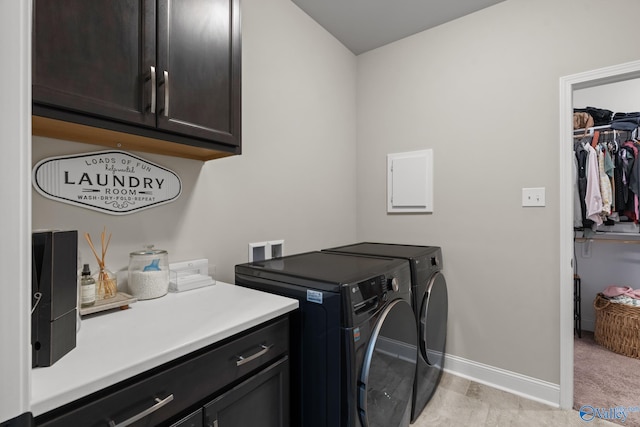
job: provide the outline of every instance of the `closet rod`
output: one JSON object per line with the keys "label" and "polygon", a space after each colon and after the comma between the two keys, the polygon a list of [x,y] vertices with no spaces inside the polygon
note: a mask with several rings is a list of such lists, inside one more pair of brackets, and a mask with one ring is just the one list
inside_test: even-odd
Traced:
{"label": "closet rod", "polygon": [[611,125],[603,125],[599,126],[577,129],[573,129],[574,137],[579,137],[587,135],[592,135],[595,130],[610,129],[611,132],[636,132],[640,126],[639,126],[632,130],[611,129]]}
{"label": "closet rod", "polygon": [[[600,132],[600,136],[602,136],[614,134],[617,132],[629,132],[627,131],[615,130],[611,129],[613,130],[602,130],[604,131]],[[583,138],[587,136],[593,136],[593,134],[591,133],[587,133],[586,136],[583,132],[583,134],[577,134],[573,135],[574,140],[575,139],[579,138]]]}
{"label": "closet rod", "polygon": [[574,129],[574,133],[579,132],[591,131],[596,130],[611,128],[611,124],[606,125],[594,126],[586,128]]}

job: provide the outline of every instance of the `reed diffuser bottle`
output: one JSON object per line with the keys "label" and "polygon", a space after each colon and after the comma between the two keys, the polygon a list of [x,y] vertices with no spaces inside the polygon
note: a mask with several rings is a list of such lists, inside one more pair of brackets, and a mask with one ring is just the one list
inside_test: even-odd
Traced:
{"label": "reed diffuser bottle", "polygon": [[85,237],[95,257],[98,264],[99,270],[93,277],[95,281],[96,291],[96,300],[108,299],[117,296],[117,279],[114,273],[109,270],[105,267],[105,259],[107,251],[111,238],[111,233],[106,237],[106,226],[101,234],[101,256],[99,256],[91,239],[89,233],[85,233]]}

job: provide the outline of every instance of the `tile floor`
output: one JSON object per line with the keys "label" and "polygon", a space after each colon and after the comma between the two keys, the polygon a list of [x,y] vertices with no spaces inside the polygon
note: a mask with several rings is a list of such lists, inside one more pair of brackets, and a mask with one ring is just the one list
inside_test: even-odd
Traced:
{"label": "tile floor", "polygon": [[577,411],[571,410],[562,410],[477,383],[448,373],[444,373],[440,385],[420,416],[412,426],[417,427],[474,427],[479,426],[494,427],[515,426],[520,427],[560,426],[574,427],[584,426],[595,427],[616,426],[618,425],[597,418],[590,422],[586,422],[581,419]]}

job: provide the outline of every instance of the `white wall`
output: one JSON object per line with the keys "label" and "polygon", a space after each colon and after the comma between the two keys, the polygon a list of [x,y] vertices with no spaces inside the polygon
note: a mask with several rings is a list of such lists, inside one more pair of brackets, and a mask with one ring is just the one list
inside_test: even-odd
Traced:
{"label": "white wall", "polygon": [[616,112],[633,112],[640,111],[640,79],[631,79],[626,81],[607,84],[574,91],[573,96],[573,102],[574,108],[584,108],[588,106],[607,109]]}
{"label": "white wall", "polygon": [[[635,40],[636,17],[640,12],[640,3],[632,0],[540,0],[511,0],[362,55],[358,56],[358,218],[357,239],[442,245],[450,301],[448,352],[454,356],[555,384],[559,384],[560,360],[559,301],[559,167],[558,156],[559,108],[559,77],[638,59],[637,50],[603,37],[588,37],[586,32],[614,10],[626,11],[616,15],[616,40]],[[435,179],[433,215],[388,215],[385,210],[385,154],[433,147]],[[522,187],[546,187],[546,208],[521,208]],[[587,37],[588,43],[576,42]]]}
{"label": "white wall", "polygon": [[[33,191],[33,228],[70,228],[91,233],[95,243],[103,226],[113,233],[106,263],[114,270],[126,269],[130,252],[147,243],[168,250],[170,262],[205,257],[216,266],[216,279],[233,283],[233,265],[247,261],[248,243],[268,240],[285,239],[285,254],[320,249],[355,239],[356,202],[355,189],[355,84],[356,58],[289,0],[242,0],[243,62],[243,155],[205,163],[144,153],[136,154],[175,171],[183,181],[183,193],[177,202],[125,216],[112,216],[52,201]],[[49,156],[94,151],[103,147],[33,137],[33,163]],[[82,237],[79,243],[83,262],[97,263]]]}

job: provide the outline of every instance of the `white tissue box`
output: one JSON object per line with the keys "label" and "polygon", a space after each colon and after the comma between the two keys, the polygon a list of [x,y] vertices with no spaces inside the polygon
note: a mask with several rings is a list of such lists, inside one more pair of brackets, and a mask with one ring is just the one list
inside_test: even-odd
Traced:
{"label": "white tissue box", "polygon": [[173,292],[181,292],[215,284],[215,280],[209,276],[209,264],[207,259],[195,260],[169,264],[170,272],[170,277],[169,290]]}

